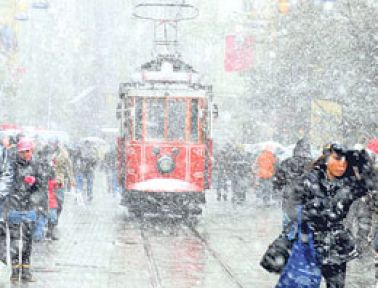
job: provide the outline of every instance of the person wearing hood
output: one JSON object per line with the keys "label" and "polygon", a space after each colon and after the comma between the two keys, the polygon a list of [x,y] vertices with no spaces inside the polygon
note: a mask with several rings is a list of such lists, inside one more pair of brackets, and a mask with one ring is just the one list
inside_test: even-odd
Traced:
{"label": "person wearing hood", "polygon": [[294,199],[294,190],[297,185],[299,185],[302,175],[309,169],[312,162],[311,149],[310,144],[304,139],[297,140],[297,142],[293,150],[293,156],[284,160],[279,165],[273,178],[273,189],[277,195],[282,195],[283,225],[285,229],[289,222],[296,220],[296,211],[295,207],[299,204],[297,199]]}

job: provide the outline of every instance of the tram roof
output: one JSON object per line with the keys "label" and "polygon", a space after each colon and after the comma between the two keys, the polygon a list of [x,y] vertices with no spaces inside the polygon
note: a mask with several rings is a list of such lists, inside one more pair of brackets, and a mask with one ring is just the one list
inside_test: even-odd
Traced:
{"label": "tram roof", "polygon": [[164,65],[169,63],[171,66],[172,71],[179,72],[181,72],[198,73],[193,69],[194,68],[177,57],[161,56],[146,63],[141,66],[141,69],[145,71],[160,71],[163,69]]}
{"label": "tram roof", "polygon": [[176,97],[197,97],[201,98],[209,97],[212,92],[212,87],[198,84],[192,84],[188,85],[183,84],[179,84],[171,85],[173,84],[155,83],[139,83],[121,83],[119,91],[120,96],[151,97],[165,97],[169,96]]}
{"label": "tram roof", "polygon": [[167,55],[161,56],[141,66],[141,70],[134,81],[120,84],[119,90],[119,94],[121,98],[125,96],[154,97],[165,97],[169,96],[176,97],[212,97],[212,86],[200,84],[198,80],[198,74],[192,67],[176,57]]}

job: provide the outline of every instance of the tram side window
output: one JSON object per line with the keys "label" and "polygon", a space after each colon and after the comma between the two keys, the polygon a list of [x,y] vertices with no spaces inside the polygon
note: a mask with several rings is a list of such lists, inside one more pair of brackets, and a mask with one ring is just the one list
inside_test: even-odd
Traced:
{"label": "tram side window", "polygon": [[135,139],[137,140],[141,140],[142,138],[142,130],[143,112],[143,105],[142,99],[138,98],[136,98],[135,105]]}
{"label": "tram side window", "polygon": [[168,129],[168,136],[169,140],[184,140],[185,138],[185,128],[186,102],[183,100],[175,100],[167,102],[169,106]]}
{"label": "tram side window", "polygon": [[192,113],[191,118],[191,140],[195,142],[199,141],[198,140],[198,99],[192,99],[191,105],[192,105],[191,109]]}
{"label": "tram side window", "polygon": [[149,104],[148,107],[148,111],[147,134],[147,138],[152,139],[164,139],[164,99],[150,99],[146,102]]}

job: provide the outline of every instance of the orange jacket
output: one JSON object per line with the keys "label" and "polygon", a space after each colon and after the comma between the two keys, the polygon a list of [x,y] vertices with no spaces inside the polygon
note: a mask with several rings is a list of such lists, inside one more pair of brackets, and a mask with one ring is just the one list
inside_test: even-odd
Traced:
{"label": "orange jacket", "polygon": [[261,154],[258,157],[256,161],[257,177],[261,179],[268,179],[272,178],[275,173],[275,167],[277,160],[277,159],[271,151],[267,150],[263,150]]}

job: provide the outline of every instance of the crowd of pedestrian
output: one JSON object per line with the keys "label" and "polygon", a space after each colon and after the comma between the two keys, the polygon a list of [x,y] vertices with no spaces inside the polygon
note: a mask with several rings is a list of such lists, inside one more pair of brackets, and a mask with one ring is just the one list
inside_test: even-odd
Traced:
{"label": "crowd of pedestrian", "polygon": [[[280,280],[276,287],[302,287],[304,282],[309,283],[307,287],[319,287],[321,276],[325,279],[327,288],[345,287],[346,269],[348,262],[371,250],[378,256],[378,231],[377,227],[378,195],[378,167],[373,154],[369,154],[365,149],[350,149],[335,143],[325,145],[319,158],[314,159],[310,145],[305,139],[300,139],[295,146],[291,157],[281,161],[271,146],[267,145],[254,154],[245,150],[242,146],[228,144],[214,153],[214,164],[216,197],[218,201],[230,201],[236,205],[245,204],[248,196],[255,200],[258,208],[271,207],[275,200],[282,209],[282,232],[269,247],[260,264],[270,272],[280,273]],[[30,269],[33,242],[59,239],[56,228],[63,208],[65,191],[70,190],[75,193],[77,202],[90,203],[93,199],[93,186],[95,170],[100,161],[98,151],[90,141],[80,141],[66,148],[58,139],[51,139],[46,143],[20,135],[16,137],[4,135],[0,142],[0,261],[12,266],[11,280],[35,281]],[[116,170],[117,148],[112,145],[102,157],[100,168],[105,172],[108,193],[114,196],[121,192],[118,187]],[[9,248],[6,242],[9,237]],[[306,266],[302,263],[311,263]]]}
{"label": "crowd of pedestrian", "polygon": [[[255,207],[270,208],[274,205],[282,208],[282,232],[269,247],[260,264],[269,271],[282,274],[276,287],[319,287],[321,276],[325,279],[327,288],[345,287],[346,269],[348,262],[353,259],[375,254],[376,264],[378,256],[378,226],[377,222],[378,200],[378,167],[375,154],[360,147],[348,149],[342,145],[335,143],[325,145],[319,156],[314,158],[310,144],[306,139],[299,139],[294,148],[291,156],[281,161],[271,146],[267,145],[255,153],[249,153],[237,146],[228,144],[215,151],[214,160],[214,185],[217,201],[232,199],[236,203],[244,203],[248,193],[255,203]],[[316,256],[308,267],[316,266],[317,270],[311,270],[307,276],[302,275],[306,269],[293,262],[298,250],[299,242],[312,243],[312,254]],[[298,279],[305,281],[300,284]]]}
{"label": "crowd of pedestrian", "polygon": [[269,271],[282,274],[276,287],[306,287],[311,288],[320,287],[321,277],[325,279],[327,288],[345,288],[346,270],[347,264],[350,260],[361,257],[373,249],[377,254],[377,246],[372,247],[374,226],[373,221],[373,214],[377,209],[377,171],[373,157],[365,150],[348,149],[340,144],[333,143],[325,146],[320,157],[314,161],[309,156],[307,146],[301,139],[297,144],[292,157],[282,162],[278,167],[273,180],[274,189],[281,192],[283,215],[283,231],[275,241],[270,245],[261,262],[262,266]]}
{"label": "crowd of pedestrian", "polygon": [[35,281],[30,269],[31,265],[31,257],[33,242],[49,240],[59,240],[56,229],[64,204],[64,196],[67,188],[75,192],[76,198],[89,203],[93,198],[93,189],[94,171],[98,161],[98,154],[96,148],[88,141],[81,141],[69,148],[64,146],[57,138],[49,139],[47,143],[42,142],[37,138],[33,139],[20,135],[14,136],[3,134],[0,140],[0,261],[7,265],[11,266],[11,281],[23,280],[29,282]]}

